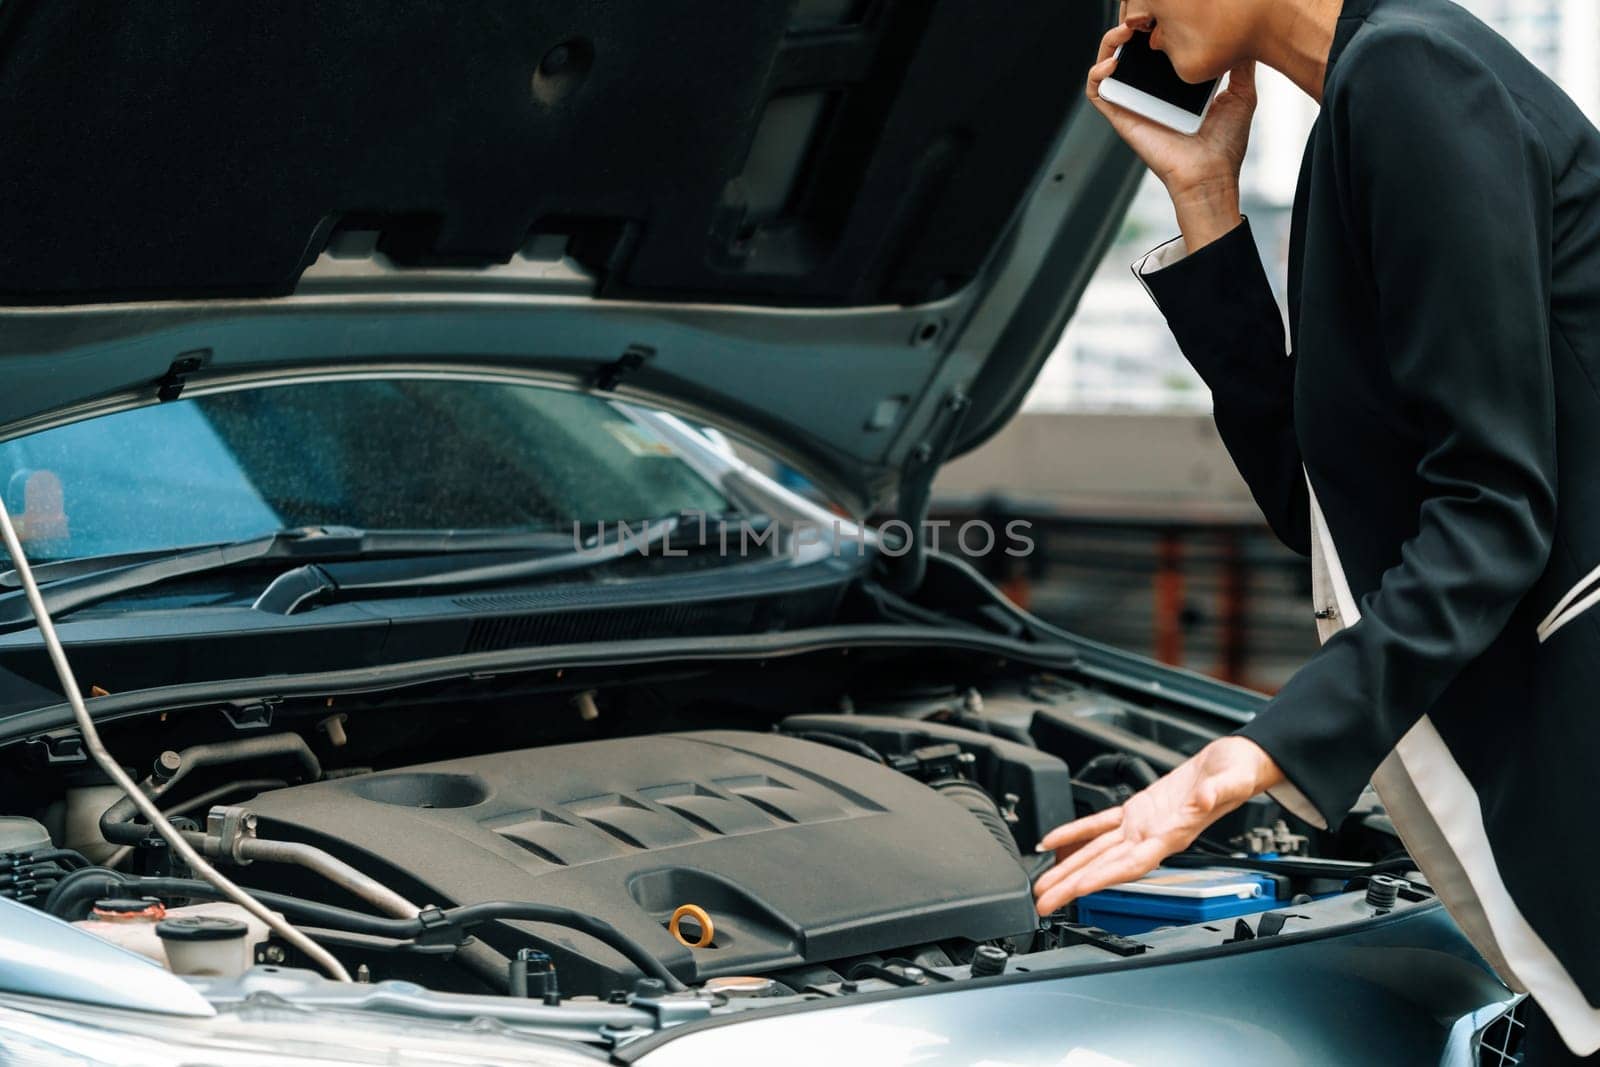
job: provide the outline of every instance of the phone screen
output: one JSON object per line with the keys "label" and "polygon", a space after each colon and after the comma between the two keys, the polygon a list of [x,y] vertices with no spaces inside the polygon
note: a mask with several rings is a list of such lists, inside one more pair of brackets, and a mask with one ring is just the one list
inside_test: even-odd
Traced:
{"label": "phone screen", "polygon": [[1191,84],[1180,79],[1167,55],[1151,48],[1148,33],[1138,32],[1123,47],[1113,76],[1116,80],[1197,116],[1203,114],[1216,81]]}

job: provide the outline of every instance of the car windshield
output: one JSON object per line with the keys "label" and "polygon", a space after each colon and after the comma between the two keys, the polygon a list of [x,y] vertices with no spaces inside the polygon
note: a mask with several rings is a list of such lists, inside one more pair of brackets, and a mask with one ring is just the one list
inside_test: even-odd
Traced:
{"label": "car windshield", "polygon": [[249,538],[289,526],[338,525],[370,530],[571,530],[574,523],[655,518],[684,511],[725,512],[729,502],[644,425],[610,402],[586,395],[531,385],[414,379],[300,383],[213,394],[115,413],[0,443],[6,501],[32,554],[43,560],[128,553]]}

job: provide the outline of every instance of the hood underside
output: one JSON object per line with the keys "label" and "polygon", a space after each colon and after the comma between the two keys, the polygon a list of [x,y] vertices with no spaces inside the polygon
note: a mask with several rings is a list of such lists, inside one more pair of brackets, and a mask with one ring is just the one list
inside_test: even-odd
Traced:
{"label": "hood underside", "polygon": [[[937,424],[941,404],[955,392],[974,401],[957,445],[975,443],[1011,411],[1061,327],[1116,220],[1134,168],[1082,102],[1081,82],[1112,4],[1029,0],[807,0],[622,4],[589,0],[435,0],[396,5],[354,0],[303,7],[8,1],[0,3],[0,137],[11,163],[0,171],[0,355],[9,361],[0,423],[15,428],[54,410],[147,389],[181,359],[195,376],[431,358],[514,364],[584,385],[615,388],[717,418],[793,456],[859,506],[877,496]],[[438,312],[447,328],[420,325]]]}

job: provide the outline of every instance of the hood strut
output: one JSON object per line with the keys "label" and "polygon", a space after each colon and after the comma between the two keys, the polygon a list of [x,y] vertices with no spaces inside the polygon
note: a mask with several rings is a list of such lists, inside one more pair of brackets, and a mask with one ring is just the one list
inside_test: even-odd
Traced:
{"label": "hood strut", "polygon": [[885,556],[885,585],[897,594],[910,595],[919,588],[926,571],[926,536],[925,523],[929,508],[933,480],[955,446],[971,405],[969,397],[958,388],[946,397],[924,440],[915,447],[904,466],[896,497],[896,518],[909,528],[909,540],[905,551],[896,556]]}

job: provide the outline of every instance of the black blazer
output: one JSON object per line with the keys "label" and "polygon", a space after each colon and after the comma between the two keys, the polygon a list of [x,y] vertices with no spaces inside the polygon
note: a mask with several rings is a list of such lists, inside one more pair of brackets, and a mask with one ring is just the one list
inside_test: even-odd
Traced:
{"label": "black blazer", "polygon": [[1488,28],[1447,0],[1347,0],[1328,67],[1322,111],[1308,143],[1294,212],[1289,284],[1292,356],[1286,357],[1281,319],[1246,223],[1214,243],[1141,276],[1214,396],[1216,425],[1274,530],[1290,547],[1308,553],[1316,536],[1309,483],[1331,539],[1322,545],[1337,593],[1318,608],[1345,623],[1243,732],[1275,757],[1293,786],[1278,798],[1315,824],[1337,825],[1372,778],[1412,852],[1467,933],[1508,981],[1532,991],[1574,1051],[1600,1049],[1600,867],[1593,836],[1600,803],[1600,605],[1582,610],[1600,575],[1600,133],[1546,76]]}

